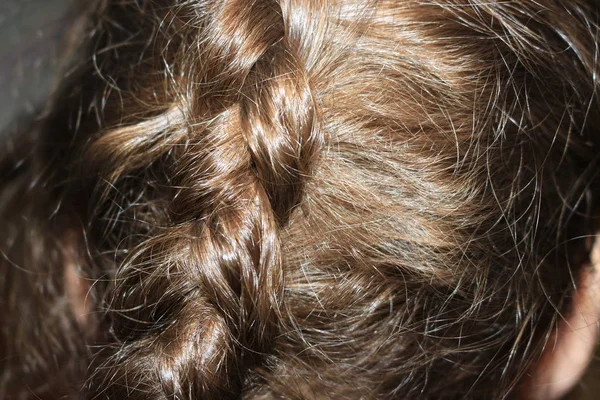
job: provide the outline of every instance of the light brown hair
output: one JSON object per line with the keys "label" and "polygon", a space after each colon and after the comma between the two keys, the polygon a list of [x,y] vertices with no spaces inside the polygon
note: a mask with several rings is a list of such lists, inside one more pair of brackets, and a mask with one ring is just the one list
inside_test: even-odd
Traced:
{"label": "light brown hair", "polygon": [[[65,80],[46,115],[28,137],[34,148],[11,141],[3,163],[1,293],[0,398],[71,396],[93,399],[456,399],[501,399],[510,395],[542,351],[568,302],[575,274],[585,256],[585,236],[591,233],[596,196],[598,107],[598,11],[594,1],[311,0],[100,1],[93,10],[86,44],[93,51]],[[84,277],[86,295],[75,297],[65,283],[73,270]],[[85,301],[86,318],[74,316],[73,297]]]}

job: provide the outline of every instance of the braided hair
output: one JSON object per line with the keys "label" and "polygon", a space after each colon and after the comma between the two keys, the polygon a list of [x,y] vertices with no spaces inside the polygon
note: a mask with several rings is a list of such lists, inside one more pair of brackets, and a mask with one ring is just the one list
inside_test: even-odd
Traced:
{"label": "braided hair", "polygon": [[[3,330],[0,371],[0,397],[23,398],[61,395],[92,399],[504,399],[515,391],[531,364],[538,359],[569,300],[575,272],[584,261],[574,256],[592,230],[597,162],[598,11],[592,0],[509,2],[433,0],[103,0],[91,7],[83,60],[62,82],[45,116],[30,133],[32,146],[6,152],[3,223],[7,226],[0,263],[0,287],[5,293],[36,292],[29,303],[17,301],[22,294],[3,297],[6,308],[1,320],[27,330],[15,315],[35,308],[38,320],[57,318],[63,323],[25,336],[45,350],[35,354]],[[83,278],[87,315],[81,320],[73,310],[73,294],[61,278],[73,264]],[[56,368],[64,369],[64,379],[38,384]],[[33,284],[23,269],[54,278]],[[58,337],[63,354],[52,358]]]}

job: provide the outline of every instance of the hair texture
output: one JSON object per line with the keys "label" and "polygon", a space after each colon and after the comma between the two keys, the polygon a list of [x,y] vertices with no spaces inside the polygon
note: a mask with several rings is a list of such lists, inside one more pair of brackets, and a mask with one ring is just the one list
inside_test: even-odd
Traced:
{"label": "hair texture", "polygon": [[546,346],[552,346],[551,333],[569,305],[575,274],[585,258],[585,237],[591,233],[598,166],[598,7],[593,0],[484,1],[480,0],[109,0],[93,4],[80,64],[66,75],[45,114],[29,132],[6,142],[2,160],[0,292],[0,398],[165,399],[499,399],[518,396],[519,383]]}

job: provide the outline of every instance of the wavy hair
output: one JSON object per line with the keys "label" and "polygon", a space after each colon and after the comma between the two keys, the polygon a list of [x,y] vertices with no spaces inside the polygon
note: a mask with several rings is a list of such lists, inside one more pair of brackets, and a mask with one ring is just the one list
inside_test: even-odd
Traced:
{"label": "wavy hair", "polygon": [[486,1],[422,0],[108,0],[95,2],[89,13],[81,62],[65,76],[46,113],[27,133],[6,142],[2,160],[0,292],[0,397],[13,399],[74,397],[86,399],[502,399],[512,395],[531,364],[539,358],[570,299],[574,275],[583,262],[597,196],[599,15],[593,0]]}

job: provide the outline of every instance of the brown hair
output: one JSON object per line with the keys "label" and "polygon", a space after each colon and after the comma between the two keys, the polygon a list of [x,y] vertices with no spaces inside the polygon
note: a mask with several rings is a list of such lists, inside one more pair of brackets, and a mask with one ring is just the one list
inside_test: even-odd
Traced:
{"label": "brown hair", "polygon": [[[584,259],[585,236],[591,232],[597,162],[598,11],[592,0],[543,0],[532,2],[373,0],[142,0],[97,2],[85,42],[94,51],[66,78],[47,115],[27,139],[35,148],[10,142],[3,162],[1,296],[0,398],[78,396],[91,399],[248,399],[291,398],[403,399],[506,398],[540,355],[568,302],[575,272]],[[83,277],[80,297],[68,287],[74,270]],[[77,317],[72,304],[85,301],[86,318]]]}

